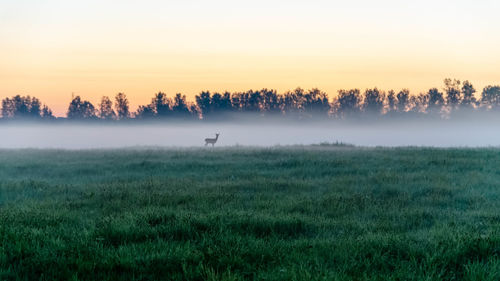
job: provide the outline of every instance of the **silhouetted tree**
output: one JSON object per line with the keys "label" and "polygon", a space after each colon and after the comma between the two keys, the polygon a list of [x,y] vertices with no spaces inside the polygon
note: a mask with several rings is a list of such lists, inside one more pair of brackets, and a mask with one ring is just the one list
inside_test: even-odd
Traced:
{"label": "silhouetted tree", "polygon": [[95,119],[96,117],[96,112],[95,108],[90,101],[82,101],[80,97],[81,96],[75,96],[70,103],[67,114],[67,118],[70,119]]}
{"label": "silhouetted tree", "polygon": [[35,119],[41,117],[41,104],[40,100],[34,97],[17,95],[11,98],[6,98],[2,100],[2,114],[3,118],[28,119]]}
{"label": "silhouetted tree", "polygon": [[[280,94],[271,89],[251,90],[243,92],[237,92],[211,93],[205,90],[195,97],[195,104],[188,101],[185,95],[178,93],[172,98],[161,92],[154,95],[150,104],[139,106],[137,110],[132,116],[137,119],[163,118],[172,117],[210,120],[227,118],[229,113],[249,113],[258,116],[281,116],[294,119],[316,118],[333,116],[339,118],[349,118],[366,115],[372,117],[393,114],[416,117],[427,113],[434,117],[452,116],[453,111],[460,109],[474,109],[478,107],[489,109],[500,110],[500,86],[488,86],[483,89],[479,103],[475,96],[476,88],[468,81],[460,82],[459,80],[445,79],[444,95],[436,87],[418,95],[410,95],[409,90],[403,89],[397,93],[391,90],[387,95],[382,91],[376,88],[367,90],[361,95],[359,89],[340,90],[331,104],[326,93],[316,88],[306,91],[300,88]],[[69,105],[67,115],[67,119],[95,119],[96,115],[105,120],[116,119],[122,119],[131,117],[129,110],[129,102],[125,94],[119,93],[115,96],[114,109],[112,100],[106,96],[102,97],[97,109],[88,101],[83,100],[78,96],[73,98]],[[17,95],[11,98],[2,99],[1,111],[3,118],[39,118],[50,119],[55,118],[49,108],[34,97]]]}
{"label": "silhouetted tree", "polygon": [[155,110],[151,104],[149,105],[145,105],[147,106],[141,105],[139,106],[135,114],[134,113],[135,118],[140,119],[150,119],[154,118],[156,114],[155,111]]}
{"label": "silhouetted tree", "polygon": [[201,114],[199,109],[196,105],[196,104],[191,103],[189,106],[189,111],[193,119],[198,120],[201,118]]}
{"label": "silhouetted tree", "polygon": [[209,112],[211,114],[216,115],[221,113],[222,112],[223,104],[223,97],[222,95],[218,93],[214,93],[211,97],[210,101]]}
{"label": "silhouetted tree", "polygon": [[211,95],[209,91],[203,91],[203,92],[196,96],[195,97],[196,103],[204,119],[205,119],[210,115],[211,107]]}
{"label": "silhouetted tree", "polygon": [[245,92],[240,95],[240,103],[241,109],[243,112],[252,113],[257,113],[261,111],[260,104],[261,106],[262,97],[260,91],[256,91],[250,90],[246,92]]}
{"label": "silhouetted tree", "polygon": [[120,120],[124,119],[129,118],[130,114],[129,109],[129,102],[125,94],[123,93],[118,93],[115,97],[115,106],[117,118]]}
{"label": "silhouetted tree", "polygon": [[389,114],[390,114],[397,111],[397,107],[396,105],[397,101],[397,97],[395,91],[393,90],[389,90],[387,95],[386,98],[386,102],[387,104],[386,109],[386,113]]}
{"label": "silhouetted tree", "polygon": [[161,92],[159,92],[154,96],[152,100],[151,105],[154,110],[155,114],[156,117],[161,118],[166,118],[171,116],[172,112],[171,107],[172,103],[171,99],[168,98],[165,93]]}
{"label": "silhouetted tree", "polygon": [[359,89],[352,89],[350,90],[339,90],[338,95],[334,101],[334,108],[336,113],[339,118],[344,118],[351,117],[359,113],[360,111],[361,97]]}
{"label": "silhouetted tree", "polygon": [[410,93],[408,89],[402,89],[397,95],[396,109],[398,113],[403,113],[409,110],[410,108]]}
{"label": "silhouetted tree", "polygon": [[493,86],[489,85],[484,88],[481,95],[481,100],[482,106],[486,108],[486,109],[499,110],[500,108],[500,86]]}
{"label": "silhouetted tree", "polygon": [[186,100],[186,96],[179,93],[178,92],[174,98],[172,109],[173,113],[174,116],[178,118],[183,118],[185,119],[191,117],[191,114],[188,107]]}
{"label": "silhouetted tree", "polygon": [[226,92],[223,94],[217,93],[211,94],[207,91],[205,91],[195,97],[197,105],[197,110],[201,111],[202,119],[209,120],[214,119],[225,118],[227,114],[234,111],[232,103],[232,99],[236,100],[239,106],[239,99],[241,97],[234,93],[232,98],[230,92]]}
{"label": "silhouetted tree", "polygon": [[426,102],[427,103],[426,110],[429,113],[436,114],[440,113],[444,105],[444,100],[443,95],[437,88],[433,88],[428,91],[426,99],[425,103]]}
{"label": "silhouetted tree", "polygon": [[231,104],[232,110],[233,112],[237,112],[241,111],[241,108],[239,96],[241,93],[236,92],[231,94]]}
{"label": "silhouetted tree", "polygon": [[252,113],[258,113],[262,111],[261,105],[263,101],[262,96],[260,91],[250,90],[246,92],[237,92],[232,94],[228,93],[220,94],[215,92],[211,97],[209,92],[204,92],[196,97],[197,104],[202,112],[204,119],[214,118],[219,113],[239,112]]}
{"label": "silhouetted tree", "polygon": [[464,108],[468,109],[472,108],[477,105],[477,101],[474,95],[476,91],[472,84],[468,81],[464,81],[462,85],[462,97],[461,106]]}
{"label": "silhouetted tree", "polygon": [[425,113],[427,111],[430,97],[428,93],[419,93],[419,94],[415,96],[415,95],[410,96],[409,103],[408,102],[407,112],[413,114],[414,116]]}
{"label": "silhouetted tree", "polygon": [[367,89],[364,94],[364,100],[363,98],[362,108],[364,112],[370,115],[380,115],[382,112],[384,107],[385,93],[381,92],[376,88],[372,89]]}
{"label": "silhouetted tree", "polygon": [[275,116],[281,114],[281,109],[280,98],[277,93],[276,90],[262,89],[261,92],[261,109],[266,115]]}
{"label": "silhouetted tree", "polygon": [[323,118],[328,117],[331,108],[329,103],[327,94],[316,88],[313,88],[303,95],[301,108],[303,109],[304,113],[310,117],[317,118]]}
{"label": "silhouetted tree", "polygon": [[448,107],[449,105],[450,110],[457,109],[460,104],[462,99],[461,95],[461,91],[460,87],[461,83],[459,80],[448,78],[444,80],[445,88],[444,88],[446,95],[446,100]]}
{"label": "silhouetted tree", "polygon": [[305,96],[303,88],[296,88],[295,90],[286,92],[281,98],[282,108],[283,113],[289,118],[293,118],[294,119],[302,117],[304,109],[304,102]]}
{"label": "silhouetted tree", "polygon": [[41,103],[39,99],[34,97],[32,97],[30,103],[29,100],[29,95],[27,98],[29,111],[29,115],[34,118],[39,118],[37,117],[41,116]]}
{"label": "silhouetted tree", "polygon": [[222,112],[225,113],[229,113],[234,111],[233,108],[231,101],[231,95],[229,92],[225,92],[222,96],[221,98],[219,107]]}
{"label": "silhouetted tree", "polygon": [[99,109],[98,112],[99,118],[103,119],[104,120],[111,120],[116,118],[116,115],[113,109],[113,105],[112,102],[109,97],[105,96],[103,96],[99,105]]}
{"label": "silhouetted tree", "polygon": [[41,114],[42,119],[50,120],[55,118],[52,111],[47,105],[43,105],[42,109]]}

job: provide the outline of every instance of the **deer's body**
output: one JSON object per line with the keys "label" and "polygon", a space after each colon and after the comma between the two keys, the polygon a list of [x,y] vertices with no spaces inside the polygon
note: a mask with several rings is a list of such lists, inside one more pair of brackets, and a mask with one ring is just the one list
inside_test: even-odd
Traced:
{"label": "deer's body", "polygon": [[214,146],[218,139],[219,135],[219,133],[216,133],[216,137],[214,138],[206,138],[205,141],[205,146],[209,145],[207,144],[212,144],[212,146]]}

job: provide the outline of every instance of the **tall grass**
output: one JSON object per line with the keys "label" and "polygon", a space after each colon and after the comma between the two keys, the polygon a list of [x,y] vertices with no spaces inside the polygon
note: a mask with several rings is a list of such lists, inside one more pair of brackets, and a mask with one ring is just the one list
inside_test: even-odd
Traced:
{"label": "tall grass", "polygon": [[366,148],[329,145],[312,147],[196,149],[164,150],[160,148],[68,151],[62,150],[0,150],[0,280],[500,280],[500,149]]}

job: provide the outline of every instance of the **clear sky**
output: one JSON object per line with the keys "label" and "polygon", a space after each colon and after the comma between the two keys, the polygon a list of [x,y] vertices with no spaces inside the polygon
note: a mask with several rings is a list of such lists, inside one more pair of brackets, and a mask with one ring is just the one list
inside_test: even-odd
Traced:
{"label": "clear sky", "polygon": [[114,96],[118,91],[127,94],[134,110],[138,104],[146,104],[157,91],[162,90],[171,96],[180,91],[191,99],[202,90],[221,91],[234,91],[263,88],[274,88],[281,92],[299,86],[305,88],[318,87],[333,96],[338,89],[378,87],[385,90],[408,88],[414,93],[433,87],[441,87],[443,78],[469,79],[480,90],[486,84],[500,84],[500,0],[422,0],[418,1],[388,0],[328,0],[289,1],[266,0],[241,1],[233,0],[116,0],[0,0],[0,98],[17,94],[36,96],[51,107],[58,116],[65,113],[73,92],[97,104],[102,95]]}

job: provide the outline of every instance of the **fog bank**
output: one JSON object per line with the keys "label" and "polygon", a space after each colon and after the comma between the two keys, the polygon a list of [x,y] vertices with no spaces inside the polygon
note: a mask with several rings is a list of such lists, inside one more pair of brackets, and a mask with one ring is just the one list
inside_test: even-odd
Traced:
{"label": "fog bank", "polygon": [[446,122],[442,121],[432,122],[428,121],[424,123],[412,122],[395,122],[366,124],[330,122],[320,123],[250,124],[210,123],[157,124],[109,125],[59,124],[0,124],[0,148],[56,148],[69,149],[114,148],[142,146],[187,147],[203,146],[205,138],[209,137],[213,138],[218,131],[220,136],[216,146],[233,146],[238,145],[251,146],[298,145],[317,144],[323,142],[340,142],[352,144],[359,146],[402,146],[467,147],[500,146],[500,131],[496,122]]}

